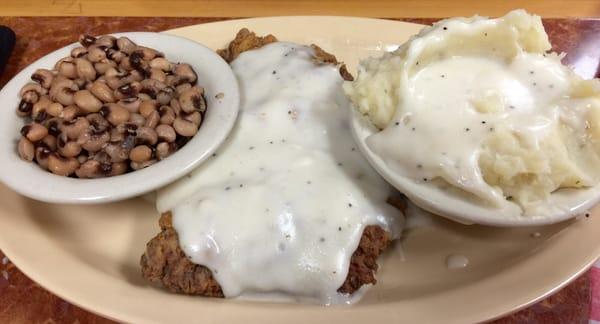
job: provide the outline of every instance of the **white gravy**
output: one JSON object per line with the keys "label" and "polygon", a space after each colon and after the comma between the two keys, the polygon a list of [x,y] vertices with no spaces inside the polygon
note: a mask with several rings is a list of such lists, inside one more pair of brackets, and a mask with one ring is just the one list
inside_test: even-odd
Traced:
{"label": "white gravy", "polygon": [[161,191],[156,205],[160,212],[172,211],[174,224],[183,251],[195,263],[207,266],[221,286],[226,297],[259,298],[286,297],[290,299],[329,304],[352,302],[351,296],[343,296],[336,292],[347,276],[351,256],[357,247],[364,228],[368,225],[378,225],[398,237],[402,223],[401,213],[386,202],[391,189],[371,168],[356,147],[348,126],[348,104],[341,88],[342,80],[336,67],[329,65],[316,66],[311,60],[312,48],[280,42],[241,54],[231,65],[239,81],[242,101],[240,115],[234,130],[218,153],[187,177]]}
{"label": "white gravy", "polygon": [[[373,135],[366,140],[369,147],[399,173],[425,183],[439,176],[452,185],[477,196],[487,202],[497,206],[507,203],[500,188],[489,186],[484,180],[479,167],[479,153],[483,142],[489,134],[502,128],[517,132],[522,139],[526,139],[531,148],[539,148],[542,141],[565,120],[580,120],[582,114],[572,108],[577,102],[563,97],[570,87],[570,75],[555,59],[536,54],[521,53],[507,64],[503,59],[491,56],[451,57],[428,64],[421,68],[408,79],[408,84],[402,90],[407,92],[392,122],[382,131]],[[496,108],[493,112],[479,110],[479,105],[486,105],[485,109]]]}

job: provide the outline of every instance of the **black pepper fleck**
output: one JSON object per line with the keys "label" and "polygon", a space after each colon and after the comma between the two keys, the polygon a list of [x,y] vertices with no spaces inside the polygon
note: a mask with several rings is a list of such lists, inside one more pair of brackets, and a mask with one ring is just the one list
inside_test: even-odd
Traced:
{"label": "black pepper fleck", "polygon": [[269,144],[273,144],[275,142],[271,141],[270,140]]}
{"label": "black pepper fleck", "polygon": [[338,166],[342,166],[343,164],[340,162],[337,163]]}
{"label": "black pepper fleck", "polygon": [[240,184],[239,187],[241,188],[245,185],[242,184]]}
{"label": "black pepper fleck", "polygon": [[342,231],[342,227],[338,227],[338,231]]}
{"label": "black pepper fleck", "polygon": [[481,121],[481,124],[486,124],[486,121]]}
{"label": "black pepper fleck", "polygon": [[311,181],[307,181],[307,185],[308,183],[309,185],[313,183]]}
{"label": "black pepper fleck", "polygon": [[443,27],[443,30],[447,30],[448,28],[447,27]]}
{"label": "black pepper fleck", "polygon": [[212,157],[216,157],[217,155],[218,154],[214,153],[213,152]]}
{"label": "black pepper fleck", "polygon": [[488,35],[487,31],[485,34],[484,32],[484,36],[488,36]]}
{"label": "black pepper fleck", "polygon": [[590,213],[585,213],[585,217],[590,217]]}
{"label": "black pepper fleck", "polygon": [[513,198],[513,196],[507,196],[506,199],[508,200],[512,200]]}
{"label": "black pepper fleck", "polygon": [[254,146],[250,146],[249,149],[249,150],[253,150],[254,148]]}
{"label": "black pepper fleck", "polygon": [[532,75],[535,73],[532,69],[529,73]]}
{"label": "black pepper fleck", "polygon": [[357,149],[353,147],[352,149],[351,147],[351,151],[355,151]]}
{"label": "black pepper fleck", "polygon": [[535,82],[532,83],[533,86],[537,86],[537,83]]}
{"label": "black pepper fleck", "polygon": [[443,74],[442,73],[441,78],[445,78],[445,75]]}
{"label": "black pepper fleck", "polygon": [[226,189],[224,190],[228,191],[232,188],[229,186],[228,186],[224,188]]}
{"label": "black pepper fleck", "polygon": [[291,114],[292,113],[291,110],[288,110],[288,114]]}
{"label": "black pepper fleck", "polygon": [[423,178],[423,181],[426,182],[429,180],[427,178]]}
{"label": "black pepper fleck", "polygon": [[493,132],[494,130],[493,126],[492,128],[491,126],[489,129],[490,132]]}
{"label": "black pepper fleck", "polygon": [[417,129],[414,127],[413,126],[411,130],[414,131]]}
{"label": "black pepper fleck", "polygon": [[273,69],[272,74],[276,74],[276,71],[274,70]]}
{"label": "black pepper fleck", "polygon": [[348,206],[350,207],[354,206],[350,203],[348,203]]}
{"label": "black pepper fleck", "polygon": [[321,242],[325,242],[325,238],[323,237],[322,237],[318,240]]}
{"label": "black pepper fleck", "polygon": [[398,126],[399,124],[399,122],[395,122],[395,125]]}
{"label": "black pepper fleck", "polygon": [[465,131],[468,132],[470,131],[470,128],[465,128]]}

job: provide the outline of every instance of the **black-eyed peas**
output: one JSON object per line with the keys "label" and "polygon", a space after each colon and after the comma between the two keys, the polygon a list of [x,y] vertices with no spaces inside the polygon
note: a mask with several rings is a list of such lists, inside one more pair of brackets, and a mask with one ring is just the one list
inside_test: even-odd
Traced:
{"label": "black-eyed peas", "polygon": [[197,75],[189,64],[169,61],[162,53],[154,49],[138,45],[126,37],[115,38],[109,35],[97,37],[82,35],[79,39],[81,46],[71,49],[70,55],[59,60],[52,69],[37,69],[31,77],[32,82],[25,84],[19,93],[20,101],[16,110],[18,115],[26,119],[16,151],[23,160],[37,163],[41,168],[59,175],[83,178],[94,178],[118,175],[147,167],[173,154],[196,134],[201,123],[206,109],[205,90],[196,85]]}

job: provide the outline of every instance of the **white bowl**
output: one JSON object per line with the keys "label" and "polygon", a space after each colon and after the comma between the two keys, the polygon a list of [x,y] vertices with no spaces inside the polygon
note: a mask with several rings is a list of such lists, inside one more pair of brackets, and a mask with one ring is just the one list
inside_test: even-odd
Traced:
{"label": "white bowl", "polygon": [[[212,50],[198,43],[181,37],[158,33],[142,32],[112,34],[117,37],[126,36],[138,44],[156,49],[164,53],[167,59],[174,62],[185,62],[190,64],[198,75],[198,84],[204,88],[208,108],[198,132],[185,146],[169,157],[147,168],[122,175],[98,179],[81,179],[58,176],[40,168],[37,164],[21,160],[16,149],[20,136],[19,131],[24,124],[24,120],[16,115],[16,108],[19,102],[18,93],[22,86],[31,81],[30,77],[37,68],[52,68],[59,59],[70,55],[70,50],[79,45],[75,43],[53,52],[38,60],[20,72],[0,91],[0,102],[3,108],[0,125],[0,181],[19,193],[34,199],[48,202],[82,204],[114,201],[141,195],[167,184],[188,173],[211,155],[225,139],[234,125],[239,109],[239,91],[237,81],[228,64]],[[214,96],[223,92],[223,97],[218,99]]]}
{"label": "white bowl", "polygon": [[522,210],[517,204],[508,202],[503,206],[499,208],[488,207],[465,200],[458,196],[453,196],[431,183],[423,183],[396,173],[376,154],[372,152],[366,143],[366,138],[379,131],[371,123],[368,119],[355,109],[351,107],[351,127],[356,141],[362,153],[381,176],[418,206],[430,212],[464,224],[477,224],[497,226],[528,226],[552,224],[569,219],[584,213],[600,201],[600,186],[587,189],[561,189],[551,194],[548,200],[539,202],[534,208],[541,212],[537,214],[524,216]]}

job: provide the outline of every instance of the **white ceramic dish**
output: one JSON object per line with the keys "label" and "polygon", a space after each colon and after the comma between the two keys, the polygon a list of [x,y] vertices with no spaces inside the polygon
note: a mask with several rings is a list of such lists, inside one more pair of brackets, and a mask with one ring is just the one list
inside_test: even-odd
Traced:
{"label": "white ceramic dish", "polygon": [[351,127],[356,141],[361,151],[373,168],[392,185],[407,196],[410,200],[420,207],[430,212],[464,224],[477,224],[497,226],[526,226],[554,224],[577,216],[586,212],[600,201],[600,186],[587,189],[561,189],[551,194],[550,199],[540,202],[534,207],[544,211],[543,216],[530,215],[525,217],[522,210],[517,204],[509,203],[499,208],[494,208],[471,202],[438,187],[431,182],[427,183],[417,181],[394,172],[381,157],[371,151],[366,142],[367,137],[380,131],[371,124],[369,120],[356,109],[352,109]]}
{"label": "white ceramic dish", "polygon": [[[0,247],[16,266],[31,278],[60,297],[87,309],[120,322],[133,323],[345,323],[475,323],[485,321],[524,307],[558,290],[587,269],[600,255],[600,209],[593,210],[591,216],[543,227],[498,228],[475,225],[465,226],[437,217],[419,227],[407,229],[400,243],[384,254],[375,285],[358,304],[348,307],[323,307],[314,305],[261,303],[177,295],[151,285],[140,277],[139,259],[149,239],[158,233],[158,215],[153,205],[139,198],[100,205],[78,205],[46,204],[26,198],[0,184]],[[224,47],[240,28],[246,27],[260,34],[272,33],[282,40],[306,44],[315,43],[334,54],[354,71],[359,58],[379,54],[383,50],[392,49],[423,27],[419,25],[387,20],[338,17],[274,17],[268,18],[236,20],[185,27],[167,32],[201,42],[213,49]],[[470,259],[467,268],[449,270],[445,259],[452,254],[462,255]]]}
{"label": "white ceramic dish", "polygon": [[[184,147],[168,158],[147,168],[115,177],[96,179],[79,179],[58,176],[43,170],[33,163],[25,162],[19,158],[16,149],[20,129],[24,124],[23,119],[17,116],[15,111],[19,101],[18,94],[21,87],[30,81],[30,77],[37,68],[50,68],[61,58],[69,55],[71,49],[80,45],[72,44],[47,55],[25,68],[6,85],[0,93],[0,101],[3,107],[3,115],[0,121],[0,156],[0,181],[21,194],[39,200],[48,202],[82,204],[115,201],[144,194],[177,179],[190,171],[213,153],[228,135],[235,122],[239,108],[239,92],[236,79],[227,63],[213,51],[200,44],[181,37],[164,34],[144,32],[113,34],[128,37],[138,44],[160,50],[170,61],[190,63],[198,75],[198,84],[205,88],[208,109],[199,131]],[[219,92],[225,94],[221,99],[214,98]]]}

